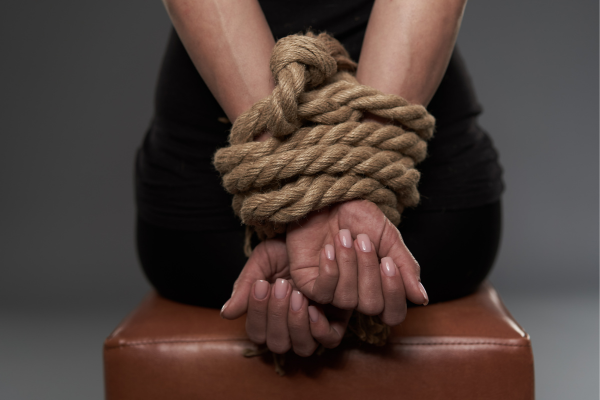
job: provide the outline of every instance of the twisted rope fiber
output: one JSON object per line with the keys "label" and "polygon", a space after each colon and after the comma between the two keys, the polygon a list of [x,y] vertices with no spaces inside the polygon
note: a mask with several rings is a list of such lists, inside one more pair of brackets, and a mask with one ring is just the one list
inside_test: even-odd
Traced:
{"label": "twisted rope fiber", "polygon": [[[340,43],[327,34],[316,35],[310,32],[305,35],[293,35],[280,39],[275,46],[269,63],[276,85],[271,95],[259,101],[235,121],[229,139],[230,146],[217,151],[213,160],[216,168],[222,175],[224,188],[234,196],[232,206],[237,216],[262,239],[284,233],[287,224],[302,219],[310,212],[341,202],[356,199],[370,200],[378,206],[391,222],[398,225],[403,208],[417,205],[419,201],[417,186],[421,174],[413,167],[426,157],[427,141],[433,134],[435,120],[423,106],[411,104],[399,96],[384,94],[375,89],[359,84],[354,75],[356,65]],[[376,317],[369,317],[355,312],[348,329],[362,340],[372,344],[384,345],[391,329]],[[388,119],[394,125],[384,125],[372,122],[360,122],[365,112]],[[254,138],[267,131],[274,136],[263,142],[255,142]],[[246,251],[251,253],[247,234]]]}
{"label": "twisted rope fiber", "polygon": [[[233,206],[235,213],[263,239],[284,232],[287,224],[302,219],[310,212],[342,201],[360,199],[373,200],[393,223],[398,224],[403,208],[418,205],[419,195],[416,188],[421,174],[413,166],[424,159],[426,154],[426,140],[432,136],[435,120],[422,106],[410,104],[399,96],[383,94],[375,89],[359,84],[353,75],[356,66],[340,43],[328,35],[291,35],[278,41],[271,56],[271,69],[277,85],[271,95],[253,105],[251,109],[236,120],[229,139],[231,146],[220,150],[215,154],[214,165],[222,175],[225,188],[234,195]],[[397,125],[383,125],[373,122],[359,123],[365,112],[389,119]],[[254,138],[267,130],[274,136],[263,142],[253,142]]]}

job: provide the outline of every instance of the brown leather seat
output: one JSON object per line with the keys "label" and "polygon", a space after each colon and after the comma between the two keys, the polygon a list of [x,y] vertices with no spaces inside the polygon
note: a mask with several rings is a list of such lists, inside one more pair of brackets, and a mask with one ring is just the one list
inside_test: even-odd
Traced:
{"label": "brown leather seat", "polygon": [[254,347],[245,334],[244,319],[228,321],[221,319],[218,311],[174,303],[153,293],[104,341],[104,356],[106,395],[107,400],[154,399],[311,399],[461,399],[529,399],[534,399],[533,355],[529,337],[509,314],[493,288],[485,283],[477,293],[458,300],[410,309],[405,323],[394,329],[389,343],[382,348],[345,346],[305,359],[295,356],[286,356],[286,376],[276,375],[271,357],[246,358],[241,355],[245,349]]}

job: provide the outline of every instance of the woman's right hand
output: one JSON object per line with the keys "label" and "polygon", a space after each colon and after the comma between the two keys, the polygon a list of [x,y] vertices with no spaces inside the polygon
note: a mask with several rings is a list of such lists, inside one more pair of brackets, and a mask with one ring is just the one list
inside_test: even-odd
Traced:
{"label": "woman's right hand", "polygon": [[249,339],[258,344],[266,344],[271,351],[281,354],[291,349],[300,356],[310,356],[320,344],[327,348],[337,347],[343,339],[352,311],[338,309],[332,306],[323,306],[315,304],[309,304],[309,300],[301,293],[294,288],[289,277],[289,266],[285,242],[280,239],[268,239],[257,246],[236,281],[231,299],[225,304],[221,312],[222,318],[235,319],[247,312],[246,329]]}
{"label": "woman's right hand", "polygon": [[294,290],[289,280],[279,278],[273,283],[262,280],[256,282],[250,295],[246,323],[246,330],[249,337],[256,344],[266,344],[269,349],[275,353],[282,354],[291,349],[297,354],[304,357],[309,356],[314,353],[320,343],[326,348],[336,348],[340,343],[344,336],[352,311],[338,309],[332,306],[321,306],[310,302],[301,292]]}

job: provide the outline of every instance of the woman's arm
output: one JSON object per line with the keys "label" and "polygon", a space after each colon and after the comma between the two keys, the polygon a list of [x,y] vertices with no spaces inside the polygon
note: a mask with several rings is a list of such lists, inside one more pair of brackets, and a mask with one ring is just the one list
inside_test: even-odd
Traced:
{"label": "woman's arm", "polygon": [[[465,6],[467,0],[377,0],[372,10],[358,65],[357,78],[360,83],[376,88],[385,93],[397,94],[412,102],[427,105],[433,96],[446,70],[457,36]],[[303,248],[294,240],[297,236],[305,241],[318,241],[322,236],[312,226],[312,219],[321,218],[317,213],[304,220],[302,226],[296,228],[292,236],[289,231],[286,241],[295,283],[301,280],[300,274],[308,274],[318,269],[321,246],[316,246],[313,252],[298,253],[295,248]],[[419,267],[406,248],[390,246],[384,250],[378,249],[379,257],[390,255],[401,272],[407,297],[416,304],[428,304],[428,298],[419,278]],[[343,285],[340,278],[335,288],[334,305],[339,290],[340,298],[348,298],[355,285]],[[379,308],[387,306],[381,297],[381,291],[364,289],[363,293],[372,294],[369,303]],[[365,218],[358,218],[351,224],[339,228],[359,229],[352,234],[366,233]],[[356,205],[356,215],[366,215],[366,203]],[[306,296],[320,297],[328,292],[324,290],[314,290]],[[367,114],[366,119],[389,124],[385,119]],[[371,232],[368,237],[379,238],[382,232]],[[401,234],[394,227],[395,233],[389,237],[399,238]],[[395,322],[400,322],[405,317],[401,315]],[[365,282],[360,276],[359,268],[359,282]],[[319,271],[317,279],[322,278]],[[403,243],[400,238],[396,243]],[[378,287],[369,285],[371,289]]]}
{"label": "woman's arm", "polygon": [[427,105],[437,89],[446,70],[457,37],[467,0],[377,0],[372,10],[363,44],[356,77],[360,83],[376,88],[385,93],[399,95],[414,103]]}
{"label": "woman's arm", "polygon": [[260,6],[256,0],[163,0],[168,13],[179,36],[196,68],[231,122],[248,109],[257,101],[269,95],[274,87],[269,64],[271,53],[274,46],[274,39]]}

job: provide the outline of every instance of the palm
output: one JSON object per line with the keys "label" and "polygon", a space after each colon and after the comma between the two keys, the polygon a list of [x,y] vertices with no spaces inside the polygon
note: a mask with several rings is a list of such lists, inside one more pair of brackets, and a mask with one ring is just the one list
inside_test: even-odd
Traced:
{"label": "palm", "polygon": [[[333,244],[338,233],[342,229],[348,229],[354,239],[359,234],[367,234],[371,240],[379,258],[391,257],[399,267],[401,272],[408,298],[413,301],[421,301],[422,294],[419,288],[419,274],[418,265],[404,244],[397,228],[389,221],[378,207],[373,202],[362,200],[355,200],[336,205],[319,211],[313,212],[305,219],[296,224],[291,224],[288,229],[286,243],[290,266],[290,273],[295,285],[305,296],[319,303],[330,303],[341,308],[352,308],[356,306],[356,301],[345,299],[324,290],[320,286],[320,280],[324,279],[324,271],[320,270],[319,263],[325,244]],[[340,264],[340,269],[349,267]],[[354,275],[358,274],[355,269]]]}

